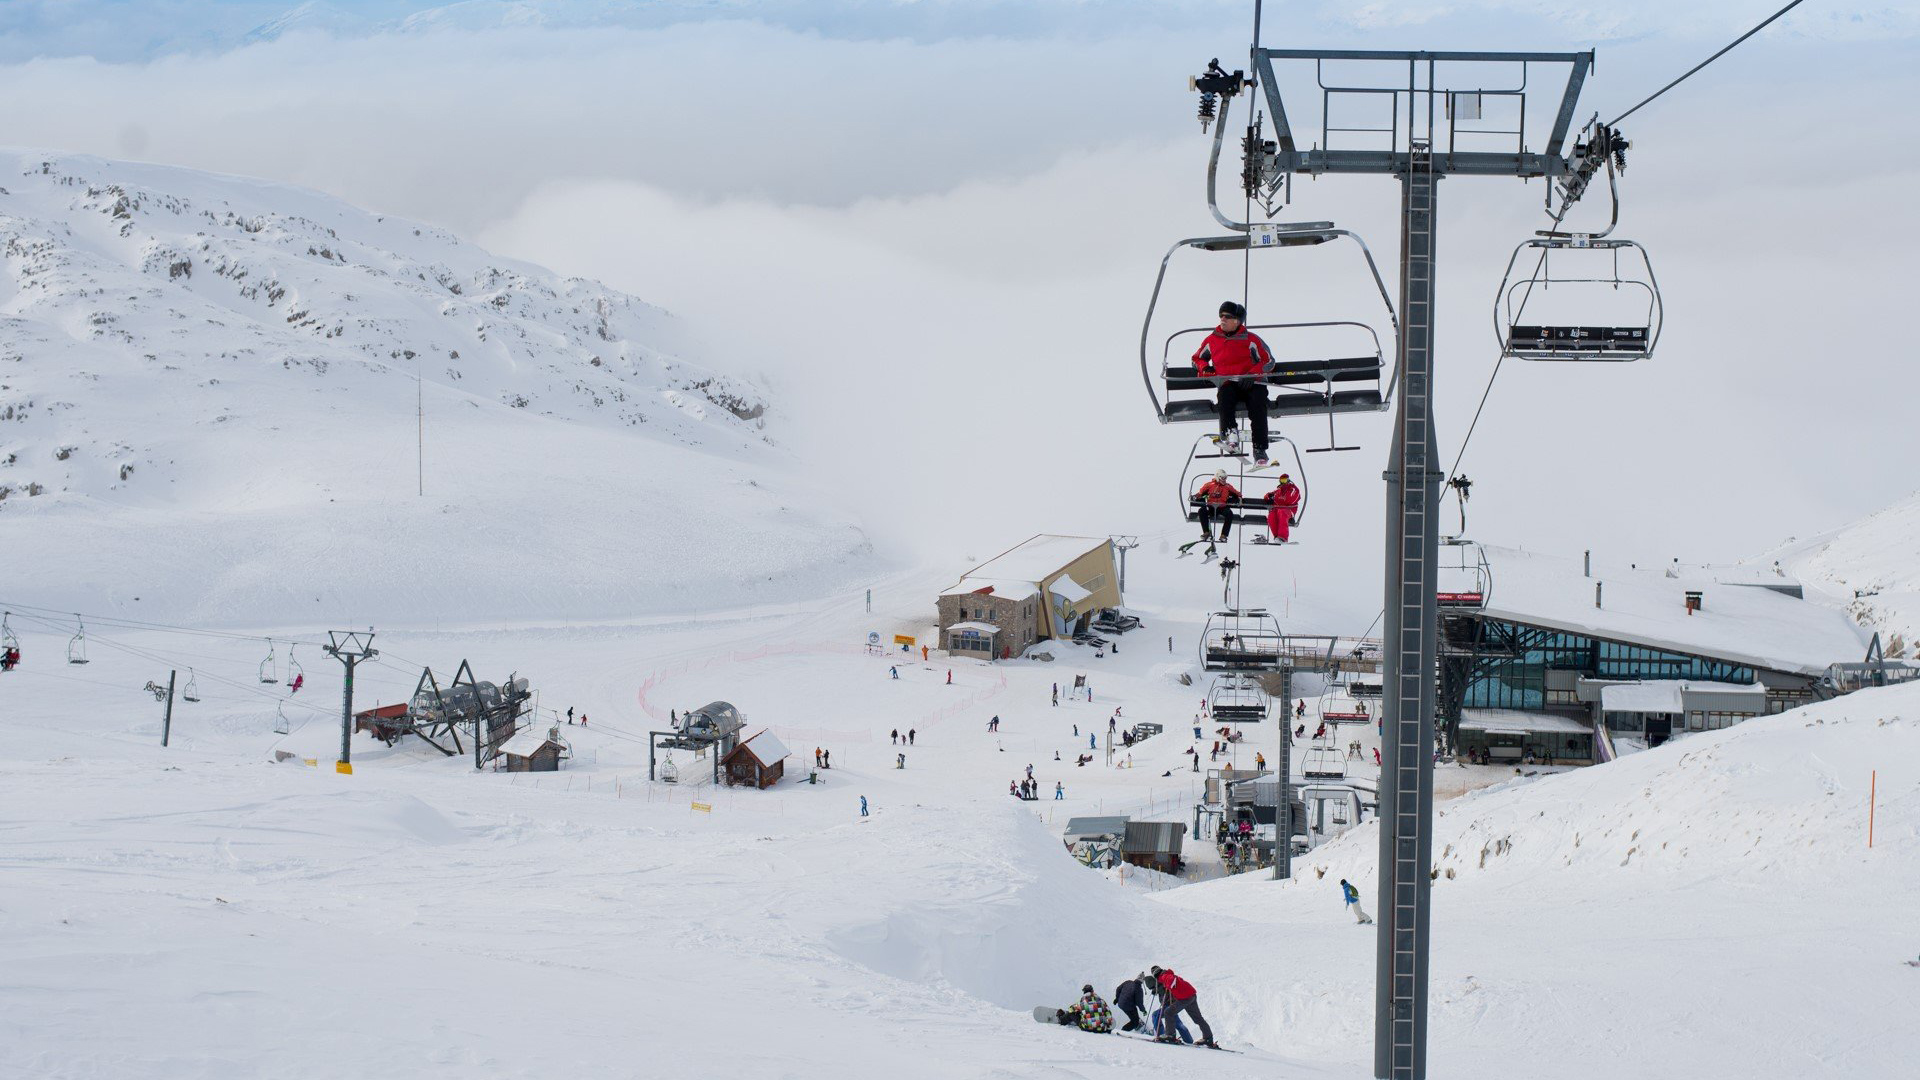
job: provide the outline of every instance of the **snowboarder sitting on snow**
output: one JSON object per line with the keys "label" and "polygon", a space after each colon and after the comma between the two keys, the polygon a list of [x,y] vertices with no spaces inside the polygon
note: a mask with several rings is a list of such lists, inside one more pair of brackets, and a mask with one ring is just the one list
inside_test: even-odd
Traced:
{"label": "snowboarder sitting on snow", "polygon": [[[1197,1003],[1197,992],[1191,984],[1170,970],[1155,966],[1151,971],[1166,995],[1168,1002],[1163,1014],[1166,1020],[1177,1024],[1182,1012],[1192,1017],[1201,1029],[1201,1045],[1217,1048],[1208,1023],[1202,1014]],[[1169,1042],[1174,1037],[1169,1034],[1160,1037]]]}
{"label": "snowboarder sitting on snow", "polygon": [[1293,483],[1287,473],[1280,476],[1278,486],[1265,497],[1269,505],[1267,520],[1273,540],[1284,543],[1290,538],[1290,527],[1294,521],[1302,501],[1301,489]]}
{"label": "snowboarder sitting on snow", "polygon": [[1222,377],[1217,394],[1218,429],[1223,440],[1236,429],[1239,409],[1243,406],[1251,423],[1254,455],[1257,463],[1267,464],[1268,428],[1268,396],[1266,384],[1257,377],[1270,369],[1274,362],[1270,349],[1260,337],[1244,328],[1246,310],[1240,303],[1229,300],[1219,305],[1219,325],[1203,342],[1192,358],[1200,377]]}
{"label": "snowboarder sitting on snow", "polygon": [[1200,487],[1193,495],[1192,502],[1199,507],[1199,520],[1205,541],[1211,544],[1215,540],[1212,524],[1217,519],[1220,523],[1218,540],[1224,543],[1228,538],[1233,520],[1233,512],[1229,502],[1240,498],[1240,492],[1228,482],[1225,470],[1216,470],[1212,479]]}
{"label": "snowboarder sitting on snow", "polygon": [[1076,1004],[1061,1011],[1061,1024],[1076,1024],[1081,1030],[1096,1033],[1111,1033],[1113,1026],[1112,1017],[1106,1002],[1095,993],[1092,985],[1083,986],[1082,997]]}

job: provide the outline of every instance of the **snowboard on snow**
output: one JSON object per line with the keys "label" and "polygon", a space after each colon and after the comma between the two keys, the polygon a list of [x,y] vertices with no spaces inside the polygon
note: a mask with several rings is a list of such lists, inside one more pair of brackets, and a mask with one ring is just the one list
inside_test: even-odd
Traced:
{"label": "snowboard on snow", "polygon": [[1065,1010],[1051,1006],[1038,1006],[1033,1009],[1033,1017],[1036,1022],[1050,1024],[1058,1024],[1060,1020],[1060,1014]]}

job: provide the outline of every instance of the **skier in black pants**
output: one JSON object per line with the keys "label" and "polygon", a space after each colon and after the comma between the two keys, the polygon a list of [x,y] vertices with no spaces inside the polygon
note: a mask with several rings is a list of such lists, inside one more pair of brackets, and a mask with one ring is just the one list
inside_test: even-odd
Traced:
{"label": "skier in black pants", "polygon": [[1129,1032],[1139,1029],[1142,1025],[1140,1010],[1143,1004],[1143,991],[1139,979],[1131,978],[1119,984],[1114,993],[1114,1006],[1124,1014],[1127,1021],[1119,1030]]}
{"label": "skier in black pants", "polygon": [[[1163,990],[1168,1001],[1164,1018],[1169,1027],[1177,1022],[1182,1011],[1194,1020],[1201,1029],[1200,1045],[1217,1048],[1208,1023],[1201,1013],[1197,1003],[1197,993],[1192,985],[1170,970],[1156,966],[1151,969],[1153,975]],[[1163,1040],[1171,1041],[1173,1034],[1169,1031],[1162,1035]]]}

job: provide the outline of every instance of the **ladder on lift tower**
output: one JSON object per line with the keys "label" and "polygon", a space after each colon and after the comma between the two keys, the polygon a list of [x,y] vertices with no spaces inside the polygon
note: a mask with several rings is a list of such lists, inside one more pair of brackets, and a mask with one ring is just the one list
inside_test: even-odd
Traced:
{"label": "ladder on lift tower", "polygon": [[[1422,473],[1432,466],[1416,448],[1431,450],[1429,381],[1434,257],[1433,203],[1436,180],[1430,141],[1412,140],[1405,191],[1406,266],[1403,296],[1408,355],[1404,363],[1404,470],[1398,557],[1402,561],[1397,676],[1398,719],[1393,732],[1394,803],[1387,811],[1394,816],[1391,976],[1396,998],[1413,996],[1419,959],[1413,945],[1423,903],[1419,866],[1423,765],[1427,750],[1420,743],[1423,680],[1432,678],[1431,663],[1422,664],[1422,633],[1408,631],[1422,627],[1435,588],[1426,575],[1433,513]],[[1394,1016],[1392,1042],[1394,1075],[1411,1066],[1416,1044],[1413,1016],[1406,1012]]]}

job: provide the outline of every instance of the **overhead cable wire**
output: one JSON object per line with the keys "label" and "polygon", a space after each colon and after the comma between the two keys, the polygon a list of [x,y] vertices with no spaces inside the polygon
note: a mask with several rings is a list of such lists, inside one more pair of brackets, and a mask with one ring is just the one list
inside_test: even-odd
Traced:
{"label": "overhead cable wire", "polygon": [[1617,126],[1620,122],[1672,89],[1798,6],[1804,0],[1792,0],[1769,17],[1680,76],[1614,119],[1607,126]]}
{"label": "overhead cable wire", "polygon": [[[166,632],[251,641],[266,641],[268,635],[209,630],[169,624],[126,619],[121,617],[49,608],[0,600],[0,609],[24,612],[34,611],[60,616],[75,616],[104,625],[116,625],[126,629]],[[273,640],[322,648],[328,643],[318,640],[307,640],[275,636]]]}

